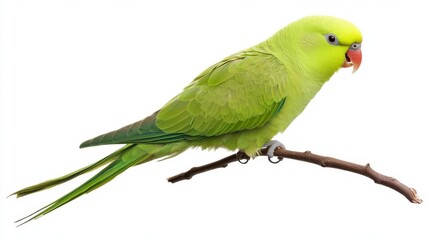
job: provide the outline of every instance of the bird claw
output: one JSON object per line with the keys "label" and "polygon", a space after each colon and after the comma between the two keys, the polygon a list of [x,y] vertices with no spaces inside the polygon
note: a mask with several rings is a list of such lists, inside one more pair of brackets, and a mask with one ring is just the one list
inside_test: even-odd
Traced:
{"label": "bird claw", "polygon": [[276,140],[272,140],[262,146],[265,148],[267,148],[267,156],[270,163],[276,164],[283,160],[283,158],[281,157],[277,157],[277,161],[272,160],[272,159],[274,156],[274,151],[278,148],[284,148],[285,150],[285,146],[280,142]]}
{"label": "bird claw", "polygon": [[247,164],[250,158],[243,152],[240,151],[236,153],[236,157],[238,162],[242,164]]}
{"label": "bird claw", "polygon": [[282,161],[284,159],[281,157],[277,157],[277,161],[272,160],[272,158],[268,157],[269,162],[273,164],[276,164]]}

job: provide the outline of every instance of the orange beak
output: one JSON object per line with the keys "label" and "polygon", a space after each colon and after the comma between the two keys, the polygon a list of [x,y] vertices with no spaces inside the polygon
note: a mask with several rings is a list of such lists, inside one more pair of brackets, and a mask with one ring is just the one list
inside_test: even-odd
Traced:
{"label": "orange beak", "polygon": [[342,66],[343,67],[345,68],[353,66],[353,73],[357,71],[361,63],[362,59],[361,45],[357,43],[354,43],[345,54],[345,60]]}

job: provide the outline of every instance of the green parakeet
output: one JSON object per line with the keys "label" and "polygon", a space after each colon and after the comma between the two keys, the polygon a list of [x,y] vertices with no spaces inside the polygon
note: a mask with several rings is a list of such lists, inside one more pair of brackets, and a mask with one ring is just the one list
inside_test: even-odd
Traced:
{"label": "green parakeet", "polygon": [[358,28],[346,20],[327,16],[309,16],[296,21],[283,28],[265,41],[232,55],[209,67],[194,79],[181,93],[174,97],[159,110],[142,120],[116,130],[83,142],[80,148],[108,144],[127,144],[108,156],[93,164],[61,177],[37,184],[15,192],[16,196],[20,197],[55,186],[102,166],[109,164],[94,176],[74,190],[19,221],[25,223],[48,213],[73,200],[105,184],[129,168],[156,159],[173,157],[192,147],[207,149],[225,148],[231,150],[239,149],[249,156],[256,156],[260,148],[267,145],[270,158],[276,147],[281,144],[272,140],[274,135],[285,130],[289,125],[304,109],[309,102],[334,73],[342,67],[353,67],[353,72],[359,68],[362,59],[361,48],[362,35]]}

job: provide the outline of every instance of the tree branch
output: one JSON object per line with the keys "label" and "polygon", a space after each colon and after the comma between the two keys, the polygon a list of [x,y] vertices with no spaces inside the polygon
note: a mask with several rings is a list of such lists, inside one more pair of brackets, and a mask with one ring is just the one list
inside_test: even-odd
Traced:
{"label": "tree branch", "polygon": [[[376,183],[390,188],[400,193],[407,198],[410,202],[420,204],[423,200],[419,198],[415,189],[409,187],[403,184],[394,178],[381,174],[372,169],[369,164],[361,165],[349,162],[334,158],[314,154],[309,151],[301,152],[292,151],[280,148],[275,151],[274,155],[278,157],[298,160],[315,164],[325,167],[335,168],[359,174],[372,179]],[[194,176],[201,173],[219,168],[227,167],[229,163],[239,161],[245,159],[246,161],[251,158],[242,152],[237,152],[237,153],[229,156],[217,161],[204,165],[192,168],[185,172],[178,174],[167,179],[170,183],[175,183],[182,180],[189,180]],[[266,156],[267,152],[267,149],[262,149],[260,156]]]}

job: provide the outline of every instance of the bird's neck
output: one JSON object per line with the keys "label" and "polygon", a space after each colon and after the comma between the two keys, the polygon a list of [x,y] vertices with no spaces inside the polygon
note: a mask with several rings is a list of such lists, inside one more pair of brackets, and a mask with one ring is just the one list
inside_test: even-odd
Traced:
{"label": "bird's neck", "polygon": [[310,81],[319,88],[332,77],[333,74],[338,70],[331,67],[321,66],[325,63],[319,61],[315,61],[315,56],[310,52],[305,52],[301,47],[301,33],[296,29],[294,25],[290,25],[280,30],[270,38],[258,45],[258,47],[270,52],[278,58],[284,65],[290,75],[303,81]]}

